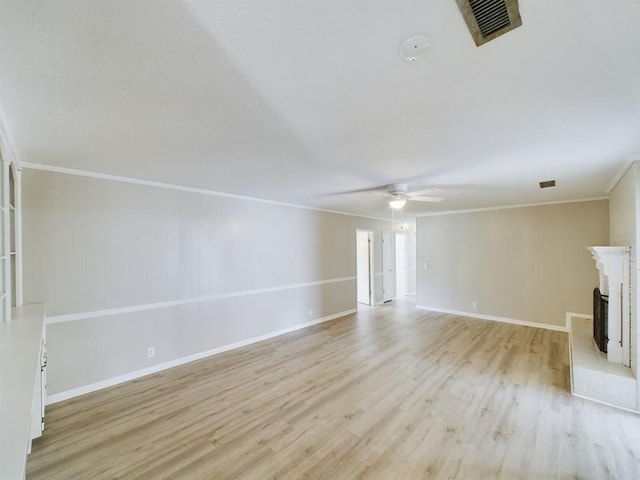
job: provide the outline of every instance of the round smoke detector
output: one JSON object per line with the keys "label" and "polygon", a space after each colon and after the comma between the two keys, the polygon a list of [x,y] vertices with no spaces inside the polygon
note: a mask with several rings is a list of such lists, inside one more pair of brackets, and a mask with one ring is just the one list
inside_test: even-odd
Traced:
{"label": "round smoke detector", "polygon": [[431,46],[429,37],[422,35],[417,35],[405,40],[400,46],[398,50],[398,56],[408,62],[413,62],[422,58],[425,56]]}

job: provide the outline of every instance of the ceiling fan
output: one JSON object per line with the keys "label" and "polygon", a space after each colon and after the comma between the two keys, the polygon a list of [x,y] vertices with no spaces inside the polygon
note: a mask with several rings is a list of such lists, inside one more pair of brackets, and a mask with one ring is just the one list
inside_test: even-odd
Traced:
{"label": "ceiling fan", "polygon": [[420,190],[421,191],[408,192],[408,184],[391,184],[386,186],[386,192],[374,191],[371,192],[389,197],[388,205],[393,209],[402,209],[408,201],[416,201],[436,203],[443,201],[443,197],[427,196],[422,194],[432,191],[432,189]]}

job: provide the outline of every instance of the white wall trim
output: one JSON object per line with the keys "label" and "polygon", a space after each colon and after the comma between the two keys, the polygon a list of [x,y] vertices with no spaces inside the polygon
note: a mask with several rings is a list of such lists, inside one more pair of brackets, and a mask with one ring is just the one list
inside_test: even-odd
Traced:
{"label": "white wall trim", "polygon": [[586,198],[578,199],[536,203],[502,206],[480,208],[474,209],[454,210],[430,213],[418,216],[421,217],[426,217],[457,214],[490,211],[510,209],[557,205],[579,203],[604,200],[608,200],[608,197],[595,197],[591,198]]}
{"label": "white wall trim", "polygon": [[209,295],[154,303],[107,309],[103,310],[48,316],[45,321],[46,326],[59,323],[103,317],[170,307],[208,301],[220,300],[228,298],[268,293],[286,290],[302,288],[356,280],[355,276],[318,281],[249,290],[231,292],[213,295]]}
{"label": "white wall trim", "polygon": [[357,309],[355,308],[283,329],[230,344],[158,364],[144,369],[138,370],[122,375],[51,395],[47,397],[46,404],[49,405],[126,382],[138,378],[191,362],[246,346],[318,324],[356,313]]}
{"label": "white wall trim", "polygon": [[481,314],[472,312],[468,312],[453,310],[421,305],[417,305],[416,308],[423,310],[427,310],[437,312],[469,317],[479,319],[499,322],[544,329],[563,332],[568,332],[569,330],[567,325],[561,326],[515,319],[497,316]]}
{"label": "white wall trim", "polygon": [[394,224],[402,224],[404,221],[363,215],[340,211],[302,205],[241,195],[222,192],[199,188],[122,176],[88,171],[35,163],[29,162],[24,162],[19,165],[25,169],[44,171],[69,175],[100,179],[110,181],[133,184],[179,191],[244,200],[254,202],[309,210],[376,220],[388,222]]}

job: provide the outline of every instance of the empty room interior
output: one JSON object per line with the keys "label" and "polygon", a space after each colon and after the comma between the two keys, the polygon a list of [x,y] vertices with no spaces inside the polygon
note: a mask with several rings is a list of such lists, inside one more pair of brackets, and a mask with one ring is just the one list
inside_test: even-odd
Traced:
{"label": "empty room interior", "polygon": [[1,0],[0,17],[0,479],[102,479],[640,479],[639,294],[637,253],[640,241],[640,0],[457,0],[355,1]]}

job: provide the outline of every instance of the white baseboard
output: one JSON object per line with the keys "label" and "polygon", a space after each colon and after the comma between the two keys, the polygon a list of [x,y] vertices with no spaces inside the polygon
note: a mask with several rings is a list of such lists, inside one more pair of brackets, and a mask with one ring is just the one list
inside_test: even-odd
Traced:
{"label": "white baseboard", "polygon": [[563,332],[568,332],[569,330],[568,325],[561,326],[527,321],[522,320],[490,315],[482,314],[475,312],[468,312],[453,310],[421,305],[416,305],[416,308],[424,310],[463,316],[485,320],[493,321],[531,327]]}
{"label": "white baseboard", "polygon": [[46,405],[50,405],[82,395],[120,384],[135,379],[194,361],[239,348],[305,328],[358,312],[355,308],[276,331],[212,349],[176,359],[122,375],[47,396]]}

